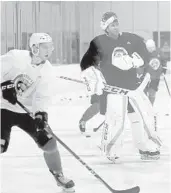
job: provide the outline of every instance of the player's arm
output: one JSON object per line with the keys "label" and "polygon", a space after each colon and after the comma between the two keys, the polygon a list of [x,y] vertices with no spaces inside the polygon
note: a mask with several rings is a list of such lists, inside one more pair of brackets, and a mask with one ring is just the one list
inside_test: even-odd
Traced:
{"label": "player's arm", "polygon": [[105,80],[101,72],[98,67],[101,59],[100,47],[98,44],[98,38],[96,38],[92,40],[89,47],[87,51],[84,55],[81,61],[80,66],[82,71],[81,76],[86,83],[88,94],[91,95],[95,94],[100,95],[104,92],[103,91]]}
{"label": "player's arm", "polygon": [[3,81],[9,80],[11,78],[11,74],[13,69],[16,62],[15,56],[13,55],[13,51],[9,51],[9,52],[5,54],[0,56],[1,73],[0,79],[2,84]]}
{"label": "player's arm", "polygon": [[32,102],[32,111],[34,115],[35,119],[35,125],[37,129],[42,130],[45,128],[48,121],[48,116],[49,108],[53,105],[51,104],[52,100],[53,95],[54,97],[55,87],[53,90],[53,84],[54,86],[55,82],[51,82],[52,78],[53,77],[42,77],[37,86],[33,95]]}
{"label": "player's arm", "polygon": [[148,51],[146,47],[146,45],[144,41],[144,39],[137,35],[134,35],[135,50],[136,51],[132,54],[136,53],[141,57],[144,62],[145,65],[148,64],[150,58],[149,55]]}
{"label": "player's arm", "polygon": [[1,96],[6,100],[12,104],[16,104],[17,98],[17,94],[15,88],[14,82],[11,79],[14,67],[15,59],[15,58],[12,53],[12,51],[9,52],[1,56],[0,57],[1,63],[0,61],[1,67],[1,74],[0,78],[1,84]]}
{"label": "player's arm", "polygon": [[[143,65],[141,65],[138,67],[137,67],[136,71],[137,69],[137,77],[139,80],[140,83],[143,79],[147,71],[148,66],[150,58],[150,56],[148,50],[147,50],[145,42],[143,38],[139,36],[134,34],[133,38],[134,40],[136,53],[139,55],[143,62]],[[136,64],[136,59],[135,62]]]}
{"label": "player's arm", "polygon": [[131,57],[133,59],[131,59],[133,67],[134,68],[136,68],[137,72],[137,76],[138,78],[142,77],[145,71],[146,65],[148,64],[149,60],[149,56],[148,49],[147,51],[146,45],[143,38],[135,34],[129,34],[129,36],[128,36],[130,39],[133,46],[133,51]]}
{"label": "player's arm", "polygon": [[39,130],[44,130],[48,121],[48,109],[50,97],[48,94],[48,84],[45,86],[47,86],[47,90],[46,91],[44,83],[40,82],[33,96],[32,107],[33,108],[32,111],[34,115],[34,117],[35,127]]}
{"label": "player's arm", "polygon": [[34,92],[32,100],[32,112],[34,113],[38,111],[43,111],[47,112],[49,108],[51,105],[51,100],[55,93],[57,89],[55,87],[55,81],[52,81],[53,77],[47,76],[42,76],[39,81]]}
{"label": "player's arm", "polygon": [[97,43],[97,39],[93,39],[90,43],[89,47],[86,53],[84,54],[80,63],[80,66],[82,71],[86,69],[91,66],[98,66],[98,65],[100,61],[100,54],[99,50],[100,50],[98,47]]}

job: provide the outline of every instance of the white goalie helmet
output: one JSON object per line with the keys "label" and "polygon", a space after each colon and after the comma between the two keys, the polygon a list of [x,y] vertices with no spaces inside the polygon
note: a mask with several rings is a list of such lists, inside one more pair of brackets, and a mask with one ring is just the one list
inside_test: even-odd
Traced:
{"label": "white goalie helmet", "polygon": [[37,44],[44,43],[52,42],[52,38],[50,37],[51,36],[45,33],[33,33],[30,38],[29,45],[31,49],[32,47],[32,46]]}
{"label": "white goalie helmet", "polygon": [[102,30],[106,30],[106,29],[109,25],[110,24],[116,20],[118,21],[118,19],[117,15],[113,12],[107,12],[103,14],[100,24],[100,26]]}

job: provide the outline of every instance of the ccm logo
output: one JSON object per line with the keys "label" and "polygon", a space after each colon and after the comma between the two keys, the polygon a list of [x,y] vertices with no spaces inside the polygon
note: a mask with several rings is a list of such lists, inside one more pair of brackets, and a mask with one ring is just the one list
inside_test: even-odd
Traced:
{"label": "ccm logo", "polygon": [[113,93],[116,94],[120,94],[127,95],[129,91],[125,90],[125,89],[113,87],[107,86],[105,86],[105,90],[109,90],[108,89]]}
{"label": "ccm logo", "polygon": [[10,84],[10,85],[3,86],[1,87],[3,91],[4,90],[9,89],[14,87],[14,84]]}

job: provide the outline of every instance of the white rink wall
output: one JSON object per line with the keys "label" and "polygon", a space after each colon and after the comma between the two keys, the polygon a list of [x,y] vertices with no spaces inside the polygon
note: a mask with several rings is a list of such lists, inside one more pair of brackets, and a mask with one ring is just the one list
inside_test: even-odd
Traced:
{"label": "white rink wall", "polygon": [[[57,78],[58,88],[58,93],[59,93],[57,97],[55,95],[53,103],[64,101],[76,100],[82,98],[87,98],[86,86],[83,84],[68,80]],[[69,65],[64,65],[54,66],[54,69],[56,73],[57,77],[61,76],[65,76],[71,78],[81,80],[81,72],[80,65],[78,64],[67,64]]]}

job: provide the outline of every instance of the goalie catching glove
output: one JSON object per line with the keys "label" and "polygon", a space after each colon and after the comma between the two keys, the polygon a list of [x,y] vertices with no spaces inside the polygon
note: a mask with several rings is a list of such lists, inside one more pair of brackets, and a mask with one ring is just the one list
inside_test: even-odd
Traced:
{"label": "goalie catching glove", "polygon": [[84,81],[85,81],[87,88],[88,94],[91,95],[97,94],[98,95],[102,95],[104,87],[106,82],[100,70],[99,70],[93,66],[92,66],[88,68],[81,73],[81,76]]}
{"label": "goalie catching glove", "polygon": [[35,127],[39,130],[43,130],[45,128],[48,121],[48,114],[45,112],[43,112],[39,111],[35,113],[35,120],[34,118],[35,123]]}
{"label": "goalie catching glove", "polygon": [[132,68],[138,68],[144,65],[144,62],[140,55],[136,52],[135,52],[130,56],[126,53],[120,53],[119,51],[115,50],[112,56],[112,64],[118,68],[122,70],[128,70]]}
{"label": "goalie catching glove", "polygon": [[6,81],[2,83],[1,84],[2,95],[4,99],[9,100],[7,101],[14,105],[16,104],[17,100],[17,94],[15,88],[14,82],[10,80]]}
{"label": "goalie catching glove", "polygon": [[137,52],[134,52],[132,55],[132,60],[133,68],[138,68],[144,65],[144,61],[141,57]]}

